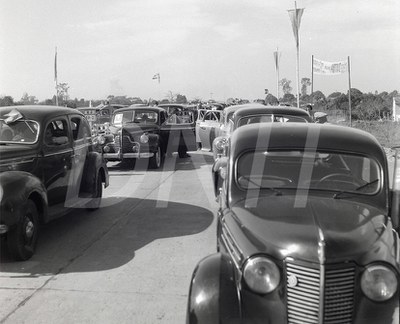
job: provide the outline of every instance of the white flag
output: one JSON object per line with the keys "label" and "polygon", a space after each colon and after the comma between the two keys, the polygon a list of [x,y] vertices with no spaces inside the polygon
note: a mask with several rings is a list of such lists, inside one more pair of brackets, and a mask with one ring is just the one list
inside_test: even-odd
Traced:
{"label": "white flag", "polygon": [[313,61],[313,73],[317,74],[328,75],[336,75],[346,73],[348,70],[348,61],[332,62],[328,62],[324,61],[314,58]]}

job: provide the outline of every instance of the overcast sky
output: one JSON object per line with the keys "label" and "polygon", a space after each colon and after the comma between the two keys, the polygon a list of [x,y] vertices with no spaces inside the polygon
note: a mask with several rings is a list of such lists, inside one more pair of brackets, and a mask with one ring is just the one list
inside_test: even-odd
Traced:
{"label": "overcast sky", "polygon": [[[283,0],[50,0],[0,0],[0,96],[9,95],[19,101],[24,92],[43,100],[54,96],[54,64],[55,46],[58,50],[58,82],[68,82],[70,98],[104,99],[109,95],[139,96],[143,99],[164,97],[168,91],[185,95],[189,99],[195,98],[225,100],[230,97],[251,99],[264,98],[265,87],[276,96],[276,77],[273,53],[278,48],[281,53],[280,77],[292,80],[293,93],[296,93],[296,48],[291,24],[287,10],[294,8],[294,1]],[[400,90],[400,0],[299,0],[296,7],[304,9],[300,30],[300,77],[311,77],[311,56],[329,62],[351,60],[351,85],[363,92]],[[314,90],[321,90],[326,96],[335,91],[348,92],[348,74],[336,76],[314,75]],[[155,73],[160,73],[161,82],[151,79]]]}

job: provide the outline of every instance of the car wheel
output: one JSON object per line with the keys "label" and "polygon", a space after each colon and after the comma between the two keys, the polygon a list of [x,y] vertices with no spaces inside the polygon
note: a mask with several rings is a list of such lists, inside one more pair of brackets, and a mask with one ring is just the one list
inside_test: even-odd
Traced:
{"label": "car wheel", "polygon": [[153,157],[150,158],[149,162],[150,168],[155,169],[157,169],[161,167],[162,157],[161,153],[161,149],[159,146]]}
{"label": "car wheel", "polygon": [[90,211],[92,211],[97,210],[100,206],[102,196],[103,186],[101,176],[99,173],[97,176],[95,192],[93,192],[92,197],[86,206],[86,209]]}
{"label": "car wheel", "polygon": [[24,213],[19,223],[8,233],[7,238],[7,243],[9,252],[12,257],[17,260],[22,261],[26,260],[32,257],[35,250],[38,237],[38,232],[39,220],[37,208],[35,204],[32,200],[28,200],[24,209]]}

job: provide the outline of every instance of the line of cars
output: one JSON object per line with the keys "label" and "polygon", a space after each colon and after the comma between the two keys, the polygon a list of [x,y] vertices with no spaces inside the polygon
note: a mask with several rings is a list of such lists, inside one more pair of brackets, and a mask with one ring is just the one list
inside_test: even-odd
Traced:
{"label": "line of cars", "polygon": [[[117,108],[111,116],[111,123],[90,117],[94,111],[96,117],[101,110],[82,110],[62,107],[42,106],[16,106],[0,108],[0,234],[2,242],[6,244],[12,258],[19,260],[28,260],[34,253],[39,235],[40,225],[68,213],[73,208],[84,208],[95,211],[100,206],[103,190],[109,183],[107,161],[119,161],[141,159],[148,160],[150,168],[160,168],[166,154],[178,153],[180,157],[186,157],[187,151],[196,149],[194,129],[195,119],[195,112],[186,106],[178,105],[152,107],[141,105]],[[104,131],[98,132],[99,127],[104,127]]]}
{"label": "line of cars", "polygon": [[[219,207],[217,214],[217,252],[200,260],[193,272],[189,290],[187,310],[187,323],[280,323],[284,324],[315,323],[360,324],[365,323],[399,323],[400,243],[399,239],[400,203],[400,151],[395,158],[393,188],[389,188],[389,174],[387,157],[379,142],[369,133],[346,127],[313,123],[309,116],[291,108],[276,111],[272,108],[247,106],[237,108],[229,119],[230,127],[224,126],[218,153],[215,157],[212,176]],[[221,115],[222,120],[227,120],[227,113]]]}

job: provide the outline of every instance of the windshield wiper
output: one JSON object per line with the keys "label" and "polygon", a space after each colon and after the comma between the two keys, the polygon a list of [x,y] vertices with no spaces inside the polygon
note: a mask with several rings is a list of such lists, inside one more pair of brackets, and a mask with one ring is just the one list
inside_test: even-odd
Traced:
{"label": "windshield wiper", "polygon": [[283,193],[279,190],[275,188],[271,187],[263,187],[262,188],[261,183],[258,183],[251,179],[245,176],[241,175],[239,178],[239,179],[241,178],[252,184],[254,184],[258,188],[263,189],[267,189],[274,192],[277,196],[281,196],[282,194]]}
{"label": "windshield wiper", "polygon": [[344,197],[340,197],[342,194],[347,193],[351,195],[345,197],[352,197],[351,193],[354,191],[359,191],[373,184],[374,184],[379,181],[379,179],[375,179],[358,187],[351,192],[347,191],[341,191],[337,193],[336,192],[333,196],[334,199],[346,198]]}

